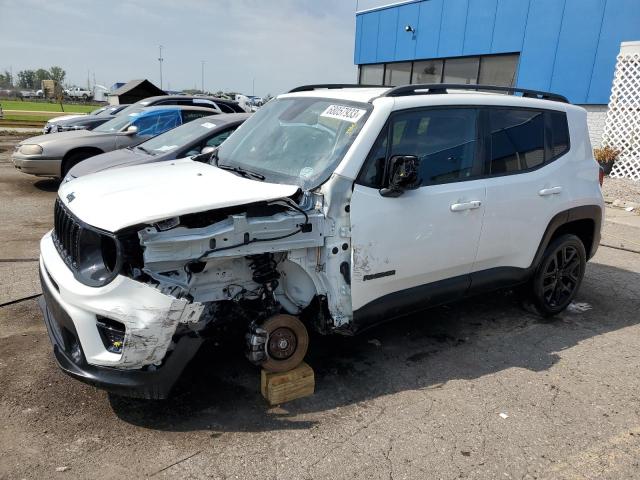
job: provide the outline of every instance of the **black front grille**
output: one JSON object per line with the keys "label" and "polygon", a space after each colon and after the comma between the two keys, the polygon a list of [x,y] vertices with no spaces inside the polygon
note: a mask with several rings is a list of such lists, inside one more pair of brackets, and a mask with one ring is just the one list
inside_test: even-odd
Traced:
{"label": "black front grille", "polygon": [[53,241],[59,253],[67,265],[72,269],[77,270],[79,258],[79,241],[82,228],[79,222],[68,210],[58,198],[54,208],[54,224]]}

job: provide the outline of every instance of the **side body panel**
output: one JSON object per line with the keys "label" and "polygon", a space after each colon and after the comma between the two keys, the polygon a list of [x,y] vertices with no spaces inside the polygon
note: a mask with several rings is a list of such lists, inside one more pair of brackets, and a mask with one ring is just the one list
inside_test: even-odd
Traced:
{"label": "side body panel", "polygon": [[474,261],[482,223],[483,207],[457,212],[451,210],[452,204],[476,201],[484,202],[485,193],[484,184],[482,180],[429,186],[406,192],[398,198],[386,198],[381,196],[377,189],[356,185],[353,192],[351,205],[352,249],[352,303],[354,311],[387,294],[454,277],[462,276],[459,286],[463,295],[466,289],[464,277],[470,273]]}

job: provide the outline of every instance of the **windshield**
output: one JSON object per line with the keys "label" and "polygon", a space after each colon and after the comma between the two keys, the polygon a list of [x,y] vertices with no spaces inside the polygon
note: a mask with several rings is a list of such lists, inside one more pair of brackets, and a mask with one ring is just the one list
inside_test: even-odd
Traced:
{"label": "windshield", "polygon": [[143,108],[139,107],[131,110],[126,114],[122,114],[112,119],[97,127],[92,131],[96,132],[100,132],[109,133],[118,132],[129,125],[143,110]]}
{"label": "windshield", "polygon": [[372,107],[368,104],[321,98],[298,98],[277,99],[268,103],[248,120],[219,147],[218,154],[218,166],[235,167],[263,175],[267,182],[294,184],[305,190],[313,188],[326,181],[351,145],[361,129]]}
{"label": "windshield", "polygon": [[182,147],[207,135],[213,129],[217,126],[214,119],[206,117],[201,119],[190,122],[176,128],[145,142],[141,146],[147,151],[156,154],[165,153]]}

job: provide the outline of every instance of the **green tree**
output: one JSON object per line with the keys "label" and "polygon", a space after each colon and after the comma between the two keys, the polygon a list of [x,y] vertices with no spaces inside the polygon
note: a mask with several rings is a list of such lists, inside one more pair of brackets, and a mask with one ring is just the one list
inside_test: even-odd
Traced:
{"label": "green tree", "polygon": [[62,85],[63,82],[66,76],[66,74],[65,70],[58,66],[53,66],[49,69],[50,79],[54,80],[57,84]]}
{"label": "green tree", "polygon": [[6,71],[0,75],[0,88],[6,89],[10,89],[13,88],[13,80],[10,72]]}
{"label": "green tree", "polygon": [[52,77],[51,76],[50,72],[44,69],[41,68],[35,71],[35,83],[34,87],[37,89],[40,89],[42,80],[50,79]]}
{"label": "green tree", "polygon": [[31,70],[23,70],[17,73],[18,78],[18,82],[17,86],[24,89],[34,89],[35,75],[35,71]]}

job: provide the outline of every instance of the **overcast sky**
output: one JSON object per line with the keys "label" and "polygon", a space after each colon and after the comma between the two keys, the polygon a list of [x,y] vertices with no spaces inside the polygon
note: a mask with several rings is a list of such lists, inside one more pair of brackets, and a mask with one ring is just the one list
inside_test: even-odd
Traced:
{"label": "overcast sky", "polygon": [[356,68],[353,63],[355,11],[393,2],[381,0],[116,0],[104,1],[82,0],[0,0],[0,71],[13,69],[14,75],[20,70],[43,68],[58,65],[66,69],[68,82],[86,87],[88,72],[92,83],[95,74],[96,83],[110,86],[116,82],[146,77],[159,85],[158,45],[163,45],[163,86],[167,89],[201,88],[201,60],[205,61],[205,89],[251,93],[255,77],[255,95],[276,94],[300,84],[331,82],[352,82],[356,80]]}

